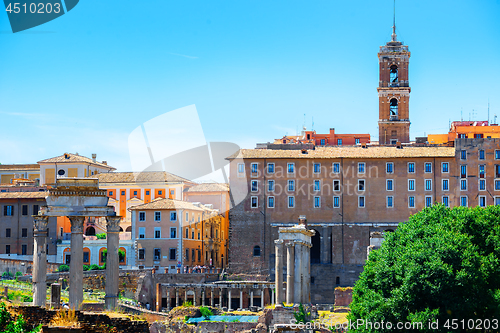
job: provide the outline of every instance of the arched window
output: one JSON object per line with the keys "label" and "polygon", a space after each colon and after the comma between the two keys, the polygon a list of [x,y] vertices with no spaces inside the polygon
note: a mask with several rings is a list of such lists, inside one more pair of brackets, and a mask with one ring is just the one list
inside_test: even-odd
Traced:
{"label": "arched window", "polygon": [[390,100],[390,117],[393,118],[397,118],[398,116],[398,102],[396,98],[394,98]]}
{"label": "arched window", "polygon": [[91,226],[87,228],[85,234],[87,236],[94,236],[96,235],[95,228]]}
{"label": "arched window", "polygon": [[132,230],[131,226],[128,226],[125,231],[127,232],[131,232]]}
{"label": "arched window", "polygon": [[396,65],[392,65],[390,68],[390,80],[391,84],[393,83],[397,83],[398,81],[398,67]]}
{"label": "arched window", "polygon": [[255,246],[253,250],[253,255],[256,257],[260,257],[261,253],[260,246]]}

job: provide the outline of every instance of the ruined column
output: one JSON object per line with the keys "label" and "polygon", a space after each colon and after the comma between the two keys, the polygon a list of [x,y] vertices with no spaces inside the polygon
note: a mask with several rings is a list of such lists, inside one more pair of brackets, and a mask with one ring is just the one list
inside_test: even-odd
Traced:
{"label": "ruined column", "polygon": [[275,267],[275,274],[276,304],[280,304],[284,301],[283,286],[283,240],[279,239],[275,241],[276,262]]}
{"label": "ruined column", "polygon": [[184,302],[186,303],[188,302],[187,293],[187,289],[189,288],[185,287],[184,290]]}
{"label": "ruined column", "polygon": [[[155,309],[157,312],[161,312],[162,298],[162,290],[161,283],[157,283],[156,286],[156,305]],[[106,301],[108,300],[106,297]]]}
{"label": "ruined column", "polygon": [[307,243],[302,246],[302,277],[303,275],[302,282],[302,304],[310,304],[310,250],[312,245]]}
{"label": "ruined column", "polygon": [[302,298],[303,268],[303,258],[302,254],[303,250],[303,246],[301,242],[295,242],[295,260],[294,291],[294,299],[293,303],[298,304],[302,302]]}
{"label": "ruined column", "polygon": [[286,297],[286,303],[290,304],[294,304],[294,278],[295,280],[294,274],[295,262],[295,243],[292,241],[286,243],[287,251],[287,274]]}
{"label": "ruined column", "polygon": [[193,288],[193,306],[195,306],[196,308],[197,304],[197,288],[195,288],[197,287]]}
{"label": "ruined column", "polygon": [[211,302],[211,307],[214,307],[214,288],[211,288],[211,297],[210,304]]}
{"label": "ruined column", "polygon": [[180,306],[179,305],[179,292],[178,288],[175,288],[176,300],[176,307]]}
{"label": "ruined column", "polygon": [[69,283],[70,283],[69,290],[69,306],[71,309],[80,310],[83,299],[83,234],[84,216],[69,216],[71,224],[71,253]]}
{"label": "ruined column", "polygon": [[272,292],[271,300],[271,304],[273,304],[274,306],[275,302],[275,291],[272,287],[271,289],[271,294]]}
{"label": "ruined column", "polygon": [[240,307],[239,307],[241,311],[243,308],[243,291],[240,287]]}
{"label": "ruined column", "polygon": [[[107,237],[106,275],[106,282],[105,289],[106,293],[105,300],[105,308],[109,311],[114,309],[118,306],[119,286],[119,258],[118,254],[119,244],[119,237],[121,217],[117,216],[112,217],[106,217]],[[161,307],[161,298],[160,300],[159,307]]]}
{"label": "ruined column", "polygon": [[52,285],[51,283],[51,291],[50,306],[55,309],[57,309],[60,307],[61,293],[61,284],[57,283],[53,283]]}
{"label": "ruined column", "polygon": [[170,296],[170,289],[171,288],[167,287],[167,310],[170,310],[171,299]]}
{"label": "ruined column", "polygon": [[222,303],[222,288],[220,288],[219,291],[219,307],[221,310],[223,306]]}
{"label": "ruined column", "polygon": [[47,216],[38,216],[34,216],[34,242],[33,265],[33,272],[32,276],[33,288],[33,305],[45,307],[46,302],[46,274],[47,270],[46,247],[47,228],[48,220]]}
{"label": "ruined column", "polygon": [[250,307],[251,307],[255,306],[253,304],[253,288],[250,292]]}
{"label": "ruined column", "polygon": [[206,288],[205,290],[204,286],[201,290],[202,300],[202,306],[205,306]]}
{"label": "ruined column", "polygon": [[228,311],[231,311],[231,292],[232,290],[230,286],[228,289]]}

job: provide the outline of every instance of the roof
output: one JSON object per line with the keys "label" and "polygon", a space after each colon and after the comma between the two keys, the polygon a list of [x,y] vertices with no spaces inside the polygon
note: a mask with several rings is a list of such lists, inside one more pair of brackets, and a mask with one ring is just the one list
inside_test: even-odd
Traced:
{"label": "roof", "polygon": [[17,171],[15,170],[24,171],[39,171],[40,167],[38,164],[0,164],[0,171],[5,170],[10,170]]}
{"label": "roof", "polygon": [[131,207],[130,210],[145,210],[149,209],[160,210],[166,210],[185,209],[203,211],[213,211],[208,208],[202,208],[194,204],[189,202],[172,199],[166,198],[158,198],[149,203],[144,204]]}
{"label": "roof", "polygon": [[184,182],[193,183],[187,179],[167,172],[161,171],[152,171],[150,172],[120,172],[102,173],[95,175],[89,176],[89,178],[98,178],[100,184],[111,183],[147,183],[156,182],[167,183]]}
{"label": "roof", "polygon": [[228,184],[222,183],[202,183],[204,184],[199,184],[188,188],[183,191],[185,192],[227,192],[229,191]]}
{"label": "roof", "polygon": [[0,192],[0,199],[44,199],[49,195],[49,191],[40,191],[36,192]]}
{"label": "roof", "polygon": [[282,158],[305,159],[320,159],[343,158],[361,159],[374,158],[388,158],[445,157],[455,157],[455,147],[414,147],[406,146],[400,148],[389,146],[369,146],[365,148],[354,146],[348,147],[317,147],[313,150],[307,150],[306,154],[299,150],[282,150],[260,149],[243,149],[229,157],[228,160],[239,158],[255,159],[262,158]]}
{"label": "roof", "polygon": [[42,160],[37,163],[76,163],[78,162],[83,163],[87,163],[95,165],[112,170],[116,170],[116,169],[106,164],[99,162],[94,162],[93,159],[83,156],[77,154],[67,153],[63,154],[63,155],[43,160]]}

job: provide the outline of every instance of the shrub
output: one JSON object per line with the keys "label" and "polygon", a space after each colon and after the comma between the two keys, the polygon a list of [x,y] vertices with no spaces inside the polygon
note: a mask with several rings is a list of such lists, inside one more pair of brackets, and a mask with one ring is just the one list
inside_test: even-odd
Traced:
{"label": "shrub", "polygon": [[106,239],[106,233],[99,233],[101,234],[96,234],[97,239]]}
{"label": "shrub", "polygon": [[95,264],[93,264],[90,266],[90,270],[99,270],[100,268],[100,266]]}
{"label": "shrub", "polygon": [[310,312],[306,312],[302,304],[299,305],[299,310],[298,312],[294,312],[293,314],[295,318],[297,323],[301,323],[304,324],[310,321],[309,319],[311,314]]}
{"label": "shrub", "polygon": [[90,268],[88,265],[83,265],[83,271],[88,271]]}
{"label": "shrub", "polygon": [[200,310],[201,314],[205,319],[205,320],[209,320],[211,318],[209,317],[213,315],[213,312],[207,307],[202,306],[199,310]]}
{"label": "shrub", "polygon": [[6,272],[8,271],[2,273],[2,275],[3,278],[9,278],[13,277],[12,273],[10,272]]}
{"label": "shrub", "polygon": [[61,309],[57,311],[57,313],[53,318],[51,322],[52,327],[53,326],[64,327],[79,327],[80,325],[77,318],[75,311],[76,310],[66,309]]}
{"label": "shrub", "polygon": [[70,270],[70,267],[68,265],[62,264],[64,265],[59,266],[58,271],[61,272],[65,272]]}
{"label": "shrub", "polygon": [[23,276],[23,273],[19,271],[18,272],[17,271],[15,275],[16,277]]}
{"label": "shrub", "polygon": [[35,333],[40,331],[42,325],[40,325],[32,330],[33,331],[28,331],[27,325],[22,315],[17,316],[15,320],[6,308],[5,304],[2,302],[0,305],[0,332],[7,333]]}
{"label": "shrub", "polygon": [[193,305],[194,304],[190,301],[184,301],[182,305],[182,307],[192,307]]}

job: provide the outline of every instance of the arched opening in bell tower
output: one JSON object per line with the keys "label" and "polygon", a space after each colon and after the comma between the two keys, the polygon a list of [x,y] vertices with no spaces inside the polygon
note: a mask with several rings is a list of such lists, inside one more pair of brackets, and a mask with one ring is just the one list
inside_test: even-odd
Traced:
{"label": "arched opening in bell tower", "polygon": [[399,118],[398,117],[398,100],[395,98],[394,98],[390,100],[390,116],[391,120]]}
{"label": "arched opening in bell tower", "polygon": [[398,69],[397,65],[392,65],[390,68],[390,81],[391,85],[392,85],[398,82]]}

